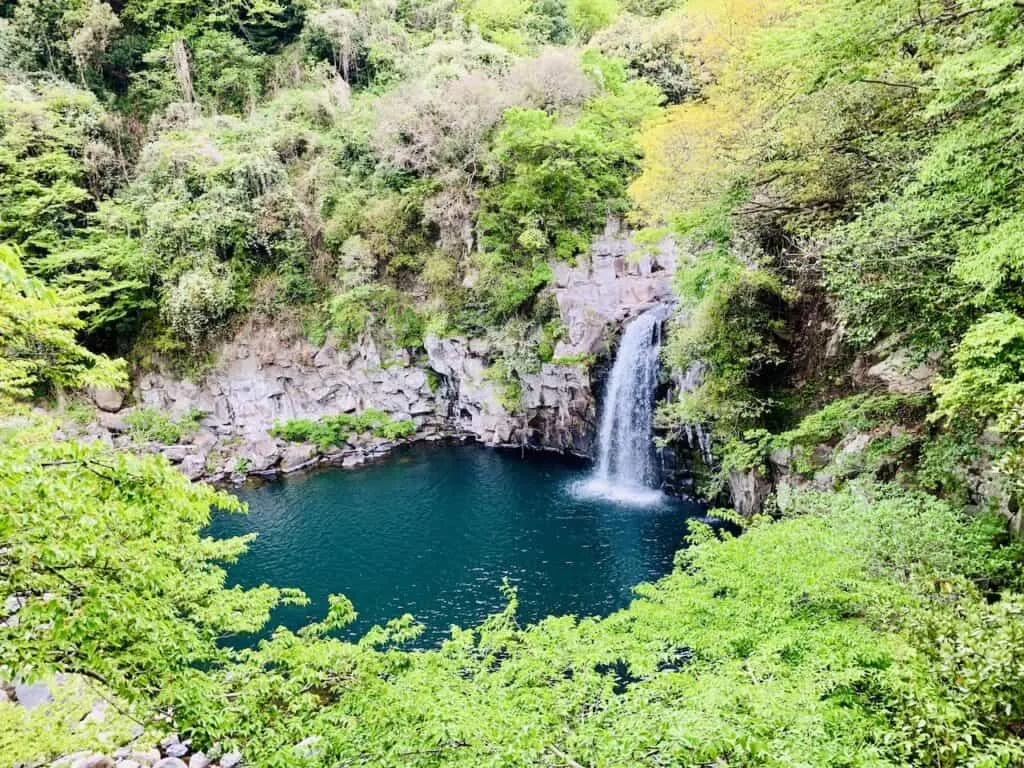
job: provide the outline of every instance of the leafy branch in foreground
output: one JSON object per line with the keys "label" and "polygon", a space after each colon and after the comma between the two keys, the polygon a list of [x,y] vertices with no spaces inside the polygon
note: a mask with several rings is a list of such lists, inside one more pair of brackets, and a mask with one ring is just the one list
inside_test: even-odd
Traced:
{"label": "leafy branch in foreground", "polygon": [[225,662],[231,654],[217,645],[218,637],[257,629],[266,622],[271,608],[283,599],[300,599],[299,593],[267,587],[245,590],[224,588],[225,573],[219,563],[231,562],[245,550],[249,537],[215,541],[201,535],[213,508],[237,512],[244,508],[237,500],[208,487],[188,484],[164,459],[113,453],[97,444],[55,443],[47,439],[43,427],[3,430],[0,442],[0,603],[18,608],[15,615],[0,623],[0,677],[36,679],[58,671],[87,675],[130,702],[143,702],[149,707],[168,696],[185,695],[200,667]]}

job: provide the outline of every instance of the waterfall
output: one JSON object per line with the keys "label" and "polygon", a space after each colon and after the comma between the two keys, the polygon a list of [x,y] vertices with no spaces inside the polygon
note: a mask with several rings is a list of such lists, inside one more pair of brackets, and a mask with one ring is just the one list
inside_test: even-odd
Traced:
{"label": "waterfall", "polygon": [[653,444],[653,415],[661,339],[661,329],[668,311],[666,307],[659,306],[642,314],[626,326],[605,389],[598,439],[598,459],[593,476],[586,486],[587,492],[635,502],[648,502],[661,496],[656,490],[659,479]]}

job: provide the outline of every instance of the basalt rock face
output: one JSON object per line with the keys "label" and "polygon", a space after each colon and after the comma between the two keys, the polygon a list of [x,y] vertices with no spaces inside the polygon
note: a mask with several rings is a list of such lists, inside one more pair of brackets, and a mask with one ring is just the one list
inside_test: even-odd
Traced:
{"label": "basalt rock face", "polygon": [[553,361],[522,377],[520,406],[510,409],[503,403],[500,386],[486,374],[495,356],[490,344],[483,339],[426,337],[422,354],[384,349],[367,336],[349,348],[339,348],[330,341],[314,346],[295,325],[268,318],[251,318],[216,352],[217,365],[196,383],[153,370],[136,378],[134,402],[178,417],[195,408],[207,413],[198,432],[187,445],[161,449],[191,478],[221,478],[229,474],[291,471],[323,462],[351,466],[387,453],[396,443],[364,434],[330,454],[272,439],[267,432],[276,421],[379,409],[396,421],[411,420],[417,425],[413,439],[470,438],[490,445],[523,447],[592,456],[596,418],[594,387],[585,358],[604,355],[623,320],[672,297],[671,278],[676,262],[675,248],[669,240],[653,255],[644,252],[613,222],[595,242],[591,257],[581,257],[579,265],[555,264],[553,292],[569,337],[558,344]]}
{"label": "basalt rock face", "polygon": [[637,245],[628,232],[623,230],[615,219],[610,219],[604,234],[593,242],[593,259],[583,265],[573,266],[563,263],[553,264],[554,290],[562,319],[568,331],[568,338],[557,345],[555,358],[602,353],[611,337],[623,321],[657,304],[671,299],[673,295],[671,283],[678,257],[675,243],[670,239],[665,240],[652,252]]}
{"label": "basalt rock face", "polygon": [[581,365],[544,364],[538,373],[526,374],[521,380],[522,395],[519,409],[510,412],[503,404],[499,387],[486,375],[491,355],[490,345],[479,339],[442,339],[428,336],[425,341],[429,370],[439,378],[437,400],[443,420],[454,433],[472,437],[488,445],[511,445],[585,455],[590,454],[593,429],[594,407],[589,378]]}

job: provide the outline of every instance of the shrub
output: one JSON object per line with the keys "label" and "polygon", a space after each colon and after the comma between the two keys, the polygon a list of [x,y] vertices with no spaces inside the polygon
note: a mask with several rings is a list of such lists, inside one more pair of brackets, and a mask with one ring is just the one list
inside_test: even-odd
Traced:
{"label": "shrub", "polygon": [[390,440],[400,440],[408,438],[415,434],[417,428],[415,423],[409,419],[395,422],[389,422],[381,425],[374,430],[375,435]]}
{"label": "shrub", "polygon": [[183,274],[167,293],[163,312],[171,327],[179,337],[195,342],[203,341],[207,336],[236,306],[233,282],[227,269],[203,266],[194,268]]}
{"label": "shrub", "polygon": [[422,346],[424,325],[423,317],[414,309],[406,305],[397,291],[379,283],[371,283],[350,289],[334,297],[328,304],[331,327],[337,334],[339,343],[345,346],[357,342],[364,331],[372,328],[382,334],[398,348],[416,348]]}
{"label": "shrub", "polygon": [[169,445],[179,442],[182,437],[182,429],[168,416],[154,407],[143,407],[132,411],[125,416],[125,422],[132,438],[138,442],[146,442],[153,441]]}
{"label": "shrub", "polygon": [[125,417],[125,422],[133,439],[138,442],[148,442],[153,441],[169,445],[177,443],[195,433],[205,415],[203,411],[194,408],[190,409],[176,421],[155,407],[147,406],[130,411]]}
{"label": "shrub", "polygon": [[976,421],[999,417],[1014,403],[1024,397],[1024,318],[1008,311],[986,315],[968,330],[953,354],[953,375],[938,382],[935,388],[938,399],[937,415],[956,420]]}
{"label": "shrub", "polygon": [[681,265],[677,275],[677,293],[693,307],[688,318],[673,327],[666,345],[665,356],[677,371],[687,371],[696,363],[704,368],[701,384],[691,392],[681,393],[678,400],[663,407],[660,412],[662,420],[676,424],[712,424],[721,443],[739,437],[745,430],[758,426],[776,404],[772,396],[773,378],[783,358],[779,335],[783,328],[782,311],[787,293],[778,277],[769,270],[746,264],[732,253],[720,248],[693,256],[690,263]]}
{"label": "shrub", "polygon": [[614,24],[596,34],[591,43],[606,56],[622,60],[627,63],[629,74],[634,77],[642,77],[659,87],[666,97],[669,103],[678,104],[697,94],[698,86],[686,54],[683,22],[674,17],[656,21],[626,14],[618,17]]}
{"label": "shrub", "polygon": [[568,16],[579,39],[583,41],[587,40],[596,32],[610,23],[618,11],[618,5],[616,0],[567,0]]}
{"label": "shrub", "polygon": [[403,86],[380,101],[377,110],[378,121],[373,137],[374,150],[385,160],[397,168],[420,174],[427,174],[447,170],[469,171],[480,162],[486,147],[485,140],[488,133],[500,118],[507,102],[498,82],[480,74],[470,73],[436,87],[418,82]]}
{"label": "shrub", "polygon": [[357,414],[341,414],[322,417],[316,420],[304,419],[295,419],[276,423],[269,432],[273,436],[291,442],[308,442],[317,445],[320,450],[325,452],[333,447],[344,445],[350,435],[371,431],[375,436],[391,440],[405,439],[412,436],[416,430],[416,424],[409,420],[394,422],[389,415],[376,409],[367,409]]}

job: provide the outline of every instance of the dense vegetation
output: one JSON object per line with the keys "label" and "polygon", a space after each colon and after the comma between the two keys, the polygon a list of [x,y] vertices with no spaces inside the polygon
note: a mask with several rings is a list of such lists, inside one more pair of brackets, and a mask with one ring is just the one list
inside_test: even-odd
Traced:
{"label": "dense vegetation", "polygon": [[[253,765],[734,766],[1018,766],[1024,764],[1024,552],[1005,530],[1024,486],[1024,331],[1020,136],[1024,9],[1010,0],[465,0],[229,0],[35,0],[0,4],[0,259],[0,679],[76,675],[51,708],[29,714],[0,701],[0,754],[24,761],[103,743],[97,728],[67,729],[82,685],[116,704],[107,735],[118,739],[131,718],[158,732],[168,721],[197,745],[237,745]],[[202,534],[212,507],[241,511],[230,496],[188,483],[163,460],[54,438],[55,425],[28,406],[90,386],[124,384],[130,360],[193,358],[253,311],[302,322],[309,335],[345,346],[369,332],[384,344],[417,352],[427,333],[499,336],[493,370],[514,409],[517,372],[551,359],[561,329],[546,291],[553,262],[580,259],[609,214],[624,216],[652,243],[671,233],[683,247],[677,286],[683,308],[665,351],[673,375],[700,364],[704,381],[660,410],[665,439],[679,443],[694,423],[712,429],[714,453],[704,474],[709,494],[740,473],[788,473],[738,538],[697,525],[671,576],[640,588],[631,608],[601,620],[555,617],[521,628],[512,589],[507,610],[428,653],[401,649],[419,628],[405,615],[349,644],[334,636],[358,608],[339,595],[321,622],[238,651],[222,640],[264,627],[275,604],[305,598],[287,587],[228,588],[222,566],[245,552],[246,540],[213,541]],[[337,446],[355,431],[401,437],[410,427],[370,412],[279,424],[280,437]],[[856,371],[887,357],[939,370],[920,392],[888,392]],[[125,427],[138,442],[182,440],[195,423],[140,408]]]}
{"label": "dense vegetation", "polygon": [[621,51],[621,35],[584,50],[557,44],[584,44],[617,10],[605,0],[540,3],[333,3],[192,4],[132,1],[118,12],[96,0],[48,0],[13,4],[1,33],[3,93],[0,97],[0,236],[22,248],[29,272],[63,286],[75,286],[88,299],[87,332],[93,346],[123,355],[142,336],[149,347],[182,355],[205,344],[241,312],[295,309],[315,336],[332,330],[341,342],[355,340],[367,327],[396,346],[419,348],[424,332],[479,331],[516,315],[549,320],[550,306],[532,306],[550,276],[549,258],[574,260],[609,213],[629,209],[625,186],[640,163],[635,130],[671,94],[686,94],[690,76],[678,45],[643,46],[622,60],[601,53]]}
{"label": "dense vegetation", "polygon": [[[632,189],[648,219],[667,222],[694,246],[694,264],[680,276],[680,291],[696,306],[694,322],[676,334],[669,357],[681,368],[698,359],[706,365],[705,385],[664,412],[667,422],[713,422],[723,445],[732,440],[758,441],[758,429],[785,427],[857,383],[849,381],[850,355],[898,350],[909,369],[926,360],[942,362],[922,451],[950,450],[954,442],[965,455],[987,428],[1002,435],[1005,481],[1015,483],[1021,402],[1019,237],[1021,166],[1012,155],[1020,122],[1021,9],[1012,3],[818,2],[803,10],[781,0],[764,3],[734,2],[706,10],[691,51],[705,60],[715,77],[700,100],[674,107],[640,139],[647,152],[645,170]],[[821,304],[833,338],[807,326]],[[810,359],[838,341],[842,351],[829,363]],[[949,473],[963,473],[964,461],[950,461]]]}

